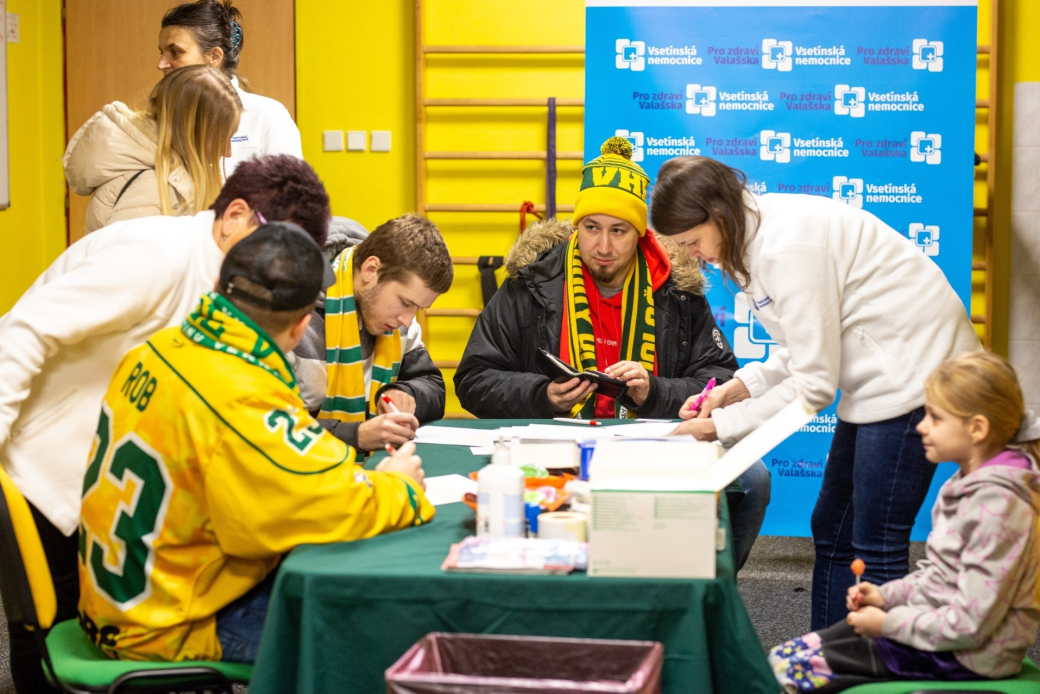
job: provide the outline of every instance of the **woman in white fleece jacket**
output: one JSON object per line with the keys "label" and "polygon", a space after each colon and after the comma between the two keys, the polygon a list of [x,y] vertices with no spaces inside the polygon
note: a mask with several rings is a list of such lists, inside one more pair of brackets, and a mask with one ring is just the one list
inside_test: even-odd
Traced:
{"label": "woman in white fleece jacket", "polygon": [[904,576],[908,570],[910,530],[934,476],[915,428],[924,416],[924,376],[950,357],[981,348],[962,304],[938,267],[899,233],[868,212],[826,198],[802,195],[771,194],[759,197],[746,192],[743,173],[705,157],[681,157],[666,162],[659,171],[652,198],[652,228],[685,246],[690,256],[717,265],[743,289],[756,318],[780,346],[765,362],[747,364],[728,382],[715,390],[696,414],[683,407],[681,432],[732,445],[799,395],[818,411],[830,405],[841,388],[837,424],[812,522],[816,556],[813,579],[812,629],[824,628],[845,615],[845,591],[853,579],[849,566],[855,555],[866,561],[869,580],[881,583]]}

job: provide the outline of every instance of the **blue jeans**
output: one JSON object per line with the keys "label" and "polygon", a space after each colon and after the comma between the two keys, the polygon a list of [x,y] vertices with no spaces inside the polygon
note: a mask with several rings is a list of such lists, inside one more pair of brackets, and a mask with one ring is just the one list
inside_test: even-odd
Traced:
{"label": "blue jeans", "polygon": [[818,631],[846,618],[846,591],[855,581],[849,565],[857,557],[865,561],[866,571],[863,578],[877,585],[903,577],[908,573],[910,533],[916,516],[928,492],[936,467],[926,459],[921,438],[914,428],[925,417],[922,407],[905,415],[875,423],[853,424],[838,419],[824,474],[822,486],[812,517],[812,531],[815,547],[812,593],[811,630]]}
{"label": "blue jeans", "polygon": [[217,635],[223,651],[222,660],[251,664],[255,662],[276,572],[272,571],[265,580],[236,600],[223,608],[217,614]]}
{"label": "blue jeans", "polygon": [[747,560],[760,529],[770,500],[771,491],[770,472],[761,460],[755,463],[738,478],[744,490],[743,495],[727,493],[727,501],[729,505],[735,568],[738,572]]}

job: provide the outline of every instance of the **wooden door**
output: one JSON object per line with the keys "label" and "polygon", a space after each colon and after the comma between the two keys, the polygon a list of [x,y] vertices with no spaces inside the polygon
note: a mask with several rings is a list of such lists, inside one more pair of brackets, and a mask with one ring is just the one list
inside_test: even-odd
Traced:
{"label": "wooden door", "polygon": [[[107,103],[119,100],[134,108],[143,108],[152,89],[162,76],[158,69],[158,37],[162,15],[178,0],[65,0],[66,136],[67,141],[87,119]],[[295,118],[295,49],[293,0],[234,0],[243,15],[244,48],[237,71],[249,80],[251,91],[279,100]],[[69,192],[68,237],[70,244],[83,236],[87,198]]]}

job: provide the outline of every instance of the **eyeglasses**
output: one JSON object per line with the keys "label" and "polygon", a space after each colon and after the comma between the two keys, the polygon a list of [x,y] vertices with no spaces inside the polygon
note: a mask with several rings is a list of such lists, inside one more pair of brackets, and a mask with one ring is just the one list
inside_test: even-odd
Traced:
{"label": "eyeglasses", "polygon": [[261,226],[262,225],[266,225],[267,221],[263,214],[258,210],[254,209],[253,211]]}

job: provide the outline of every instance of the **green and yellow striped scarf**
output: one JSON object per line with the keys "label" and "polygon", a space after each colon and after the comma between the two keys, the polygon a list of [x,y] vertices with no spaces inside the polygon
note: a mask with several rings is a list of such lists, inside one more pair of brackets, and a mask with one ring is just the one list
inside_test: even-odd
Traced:
{"label": "green and yellow striped scarf", "polygon": [[[636,262],[626,278],[622,292],[622,329],[621,360],[637,361],[643,365],[649,373],[653,373],[656,356],[653,288],[644,251],[641,244],[637,249]],[[584,282],[583,265],[577,243],[577,231],[568,241],[563,325],[566,335],[567,353],[560,355],[579,371],[597,368],[594,330]],[[570,417],[594,418],[595,392],[583,402],[576,404],[570,413]],[[615,405],[615,416],[637,417],[635,413],[626,411],[617,401]]]}
{"label": "green and yellow striped scarf", "polygon": [[365,391],[364,371],[359,328],[353,291],[353,247],[343,251],[333,263],[337,281],[327,290],[325,312],[326,357],[328,384],[326,396],[319,417],[348,422],[362,422],[377,411],[375,396],[382,386],[396,381],[400,370],[402,351],[400,331],[396,330],[377,336],[374,349],[371,383],[369,393]]}
{"label": "green and yellow striped scarf", "polygon": [[215,291],[201,297],[195,309],[181,324],[181,332],[191,341],[209,349],[226,353],[239,358],[270,373],[300,395],[294,373],[281,349],[275,344],[268,334],[226,298]]}

